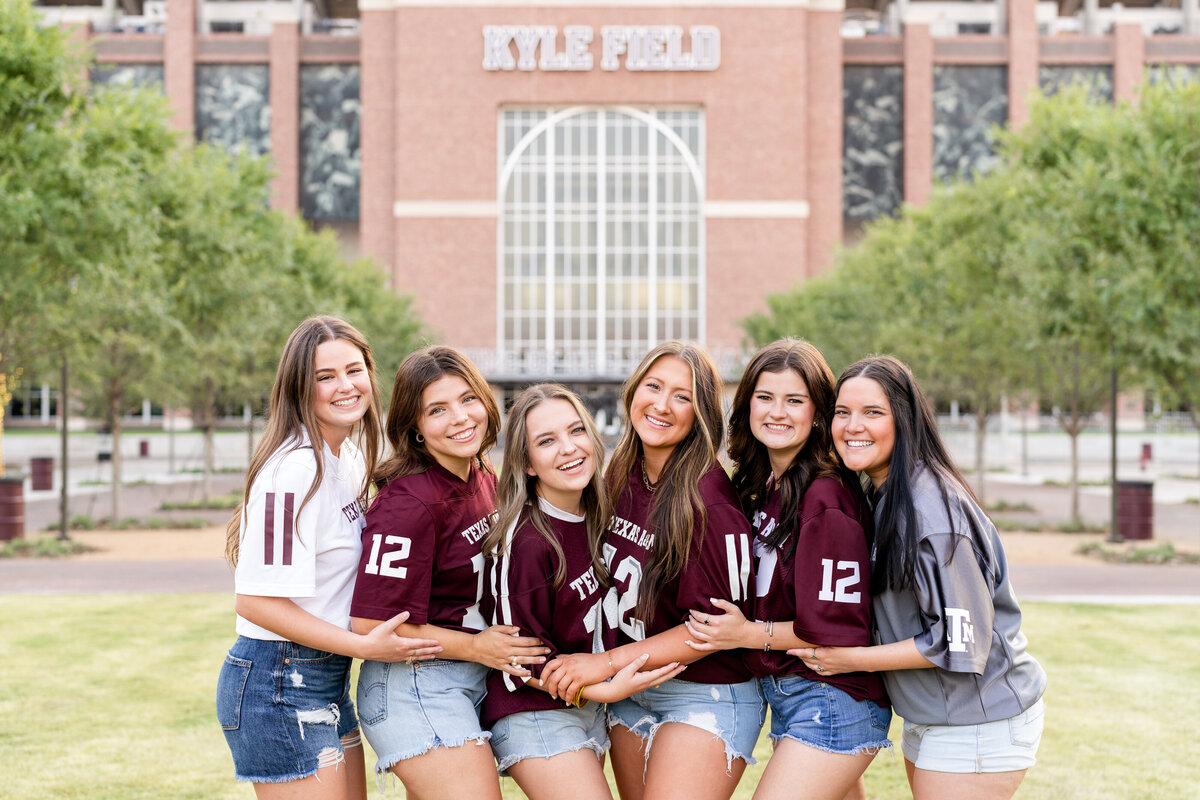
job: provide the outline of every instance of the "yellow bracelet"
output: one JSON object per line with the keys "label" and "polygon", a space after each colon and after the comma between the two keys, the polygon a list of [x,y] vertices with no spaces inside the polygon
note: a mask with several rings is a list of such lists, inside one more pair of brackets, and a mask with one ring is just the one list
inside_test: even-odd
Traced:
{"label": "yellow bracelet", "polygon": [[575,694],[572,704],[573,705],[578,708],[583,708],[589,701],[583,698],[582,695],[586,687],[587,686],[581,686]]}

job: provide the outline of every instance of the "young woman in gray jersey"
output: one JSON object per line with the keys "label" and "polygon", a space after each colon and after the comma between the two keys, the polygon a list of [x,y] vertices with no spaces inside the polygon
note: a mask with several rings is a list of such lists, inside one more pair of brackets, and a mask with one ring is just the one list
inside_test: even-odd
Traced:
{"label": "young woman in gray jersey", "polygon": [[932,409],[906,365],[889,356],[874,356],[856,362],[839,377],[832,429],[835,447],[847,466],[866,475],[875,518],[872,589],[877,645],[868,647],[806,647],[789,651],[817,673],[831,675],[860,670],[882,672],[895,711],[905,719],[902,744],[910,786],[916,799],[950,797],[1011,798],[1034,760],[1042,732],[1045,672],[1026,651],[1027,642],[1020,630],[1021,616],[998,533],[949,456],[938,434]]}

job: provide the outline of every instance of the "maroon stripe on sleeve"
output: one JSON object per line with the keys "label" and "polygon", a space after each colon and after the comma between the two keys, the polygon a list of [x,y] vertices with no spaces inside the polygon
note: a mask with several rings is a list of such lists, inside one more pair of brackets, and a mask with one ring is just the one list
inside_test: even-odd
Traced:
{"label": "maroon stripe on sleeve", "polygon": [[292,551],[294,527],[293,525],[294,521],[293,506],[294,502],[294,493],[289,492],[284,495],[283,545],[282,564],[286,566],[292,566]]}
{"label": "maroon stripe on sleeve", "polygon": [[273,565],[274,538],[274,521],[275,493],[269,492],[266,495],[264,518],[264,565]]}

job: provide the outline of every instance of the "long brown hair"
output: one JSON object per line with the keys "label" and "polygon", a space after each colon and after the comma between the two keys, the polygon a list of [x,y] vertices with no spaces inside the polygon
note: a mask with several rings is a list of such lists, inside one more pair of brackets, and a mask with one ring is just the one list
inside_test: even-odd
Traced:
{"label": "long brown hair", "polygon": [[700,481],[716,462],[724,434],[724,422],[721,401],[723,382],[711,357],[699,346],[678,341],[668,341],[651,349],[621,389],[626,419],[625,429],[614,451],[607,473],[610,501],[614,510],[644,450],[632,424],[631,409],[635,393],[656,361],[665,356],[676,356],[691,368],[694,420],[691,430],[674,448],[663,467],[651,506],[647,526],[654,536],[650,559],[643,572],[635,615],[649,625],[664,585],[678,577],[688,562],[695,530],[702,536],[707,520],[699,489]]}
{"label": "long brown hair", "polygon": [[500,415],[493,395],[486,381],[475,365],[461,351],[445,346],[430,346],[414,352],[407,356],[398,369],[393,386],[392,399],[383,432],[392,452],[373,472],[372,481],[379,489],[395,478],[427,471],[436,462],[422,441],[417,439],[424,390],[442,377],[453,375],[462,378],[487,409],[488,424],[475,460],[478,467],[488,472],[493,472],[485,454],[495,445],[500,427]]}
{"label": "long brown hair", "polygon": [[782,549],[790,558],[795,544],[791,534],[798,524],[798,511],[807,488],[817,477],[830,477],[842,480],[852,489],[862,490],[849,472],[842,470],[833,449],[830,422],[835,398],[833,373],[818,349],[807,341],[787,338],[768,344],[757,352],[746,367],[735,394],[729,421],[729,455],[734,464],[733,484],[744,511],[750,519],[766,504],[766,488],[772,469],[767,447],[753,435],[750,424],[750,404],[762,373],[780,373],[790,370],[802,379],[813,407],[813,424],[806,441],[778,480],[781,495],[781,511],[777,526],[765,540],[769,546]]}
{"label": "long brown hair", "polygon": [[593,569],[602,586],[609,586],[609,581],[602,551],[603,536],[610,517],[610,508],[601,469],[605,453],[604,444],[592,418],[575,394],[559,384],[539,384],[525,389],[516,399],[508,414],[505,430],[504,457],[500,472],[497,491],[498,521],[490,530],[483,542],[483,552],[489,556],[504,555],[507,531],[526,517],[551,547],[557,564],[554,577],[554,588],[560,587],[566,578],[565,556],[537,499],[538,477],[526,474],[531,462],[529,450],[527,416],[538,405],[549,400],[563,400],[570,404],[578,415],[592,444],[595,469],[591,480],[582,493],[581,501]]}
{"label": "long brown hair", "polygon": [[[242,501],[227,526],[225,554],[229,565],[237,566],[243,516],[252,485],[270,458],[290,441],[296,450],[301,446],[302,432],[306,432],[311,445],[316,465],[316,474],[297,512],[297,517],[316,492],[324,477],[323,440],[314,408],[316,386],[315,359],[317,348],[328,341],[344,340],[356,347],[362,354],[372,390],[368,408],[356,426],[369,476],[378,456],[380,435],[379,411],[380,399],[375,379],[375,362],[370,348],[362,334],[349,323],[331,316],[316,316],[305,320],[292,333],[285,344],[272,388],[267,423],[262,437],[256,446],[247,472]],[[359,501],[365,509],[368,498],[369,482],[365,482],[359,493]]]}

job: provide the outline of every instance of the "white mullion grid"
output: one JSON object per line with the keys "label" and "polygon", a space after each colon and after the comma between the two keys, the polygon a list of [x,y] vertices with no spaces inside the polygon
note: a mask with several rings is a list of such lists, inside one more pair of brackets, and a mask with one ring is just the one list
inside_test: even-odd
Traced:
{"label": "white mullion grid", "polygon": [[597,183],[596,216],[596,240],[594,244],[596,253],[596,296],[595,311],[597,319],[596,332],[596,364],[597,374],[604,374],[607,360],[607,214],[607,117],[602,109],[596,112],[595,128],[597,132],[596,166],[595,170]]}
{"label": "white mullion grid", "polygon": [[[497,185],[498,207],[501,211],[499,215],[498,224],[497,271],[501,289],[498,300],[496,338],[500,351],[504,350],[506,342],[505,329],[509,315],[507,300],[512,291],[511,286],[512,277],[506,274],[504,267],[508,245],[505,233],[505,227],[510,213],[506,207],[504,195],[507,187],[503,185]],[[500,110],[502,124],[497,126],[497,149],[498,157],[497,174],[501,174],[509,152],[509,141],[507,136],[511,122],[511,116]]]}
{"label": "white mullion grid", "polygon": [[544,255],[545,275],[544,320],[545,327],[543,341],[548,357],[552,358],[555,345],[555,256],[556,240],[554,228],[557,210],[555,204],[555,127],[550,127],[543,136],[546,203],[544,207],[545,247]]}
{"label": "white mullion grid", "polygon": [[657,234],[658,212],[657,180],[658,170],[657,148],[659,135],[657,131],[647,126],[646,172],[647,176],[647,242],[646,278],[648,287],[648,341],[644,344],[648,347],[659,341],[658,332],[658,238]]}

